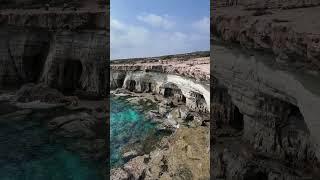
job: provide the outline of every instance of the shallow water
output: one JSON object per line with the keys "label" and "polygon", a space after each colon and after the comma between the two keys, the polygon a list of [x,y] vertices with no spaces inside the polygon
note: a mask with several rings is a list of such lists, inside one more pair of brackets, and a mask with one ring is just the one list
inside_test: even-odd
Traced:
{"label": "shallow water", "polygon": [[145,118],[143,112],[137,110],[134,106],[123,99],[117,99],[113,97],[111,99],[110,130],[111,128],[110,135],[111,164],[111,168],[123,165],[126,162],[122,159],[121,155],[122,150],[126,145],[137,142],[143,147],[142,150],[146,153],[150,150],[150,146],[160,139],[162,135],[156,132],[156,124],[149,121]]}
{"label": "shallow water", "polygon": [[81,160],[79,154],[68,151],[62,145],[54,143],[51,138],[49,133],[43,124],[39,120],[31,119],[16,120],[6,119],[7,120],[0,119],[0,179],[3,180],[57,180],[55,179],[64,180],[85,180],[89,179],[94,180],[104,179],[100,168],[94,163]]}

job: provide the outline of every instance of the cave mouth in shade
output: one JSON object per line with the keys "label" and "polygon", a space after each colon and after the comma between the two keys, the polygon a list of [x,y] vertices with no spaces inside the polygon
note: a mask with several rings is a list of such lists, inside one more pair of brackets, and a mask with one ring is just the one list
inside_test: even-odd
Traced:
{"label": "cave mouth in shade", "polygon": [[131,104],[123,98],[119,98],[111,97],[110,100],[111,105],[110,124],[110,145],[111,155],[110,164],[111,168],[119,167],[124,164],[126,160],[122,158],[122,155],[124,148],[135,149],[137,146],[142,147],[138,149],[139,155],[150,153],[156,143],[160,141],[162,137],[168,134],[168,132],[161,132],[157,131],[156,126],[157,124],[150,121],[146,118],[143,111],[138,110],[135,106]]}
{"label": "cave mouth in shade", "polygon": [[101,165],[96,163],[83,160],[78,153],[69,151],[61,144],[53,143],[50,134],[43,123],[38,119],[34,119],[33,118],[20,120],[12,119],[0,119],[0,178],[6,180],[41,180],[46,179],[51,180],[55,179],[64,180],[85,180],[89,179],[94,180],[100,180],[104,179]]}
{"label": "cave mouth in shade", "polygon": [[66,94],[72,94],[76,89],[80,88],[80,79],[83,71],[83,67],[81,61],[79,60],[69,59],[64,62],[64,66],[63,73],[64,75],[62,81],[63,92]]}

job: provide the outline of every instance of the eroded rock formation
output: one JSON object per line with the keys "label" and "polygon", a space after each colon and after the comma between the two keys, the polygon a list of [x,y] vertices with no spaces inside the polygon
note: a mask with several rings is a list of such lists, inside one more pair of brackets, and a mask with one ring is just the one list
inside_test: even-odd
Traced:
{"label": "eroded rock formation", "polygon": [[[110,82],[112,88],[124,88],[130,91],[137,92],[148,92],[153,93],[160,94],[167,98],[171,98],[185,103],[190,109],[197,111],[205,112],[209,112],[210,102],[210,96],[209,87],[198,83],[190,79],[187,79],[180,76],[174,75],[162,74],[150,72],[136,71],[138,72],[127,72],[127,73],[111,70]],[[125,73],[121,75],[121,73]]]}
{"label": "eroded rock formation", "polygon": [[106,7],[100,8],[98,7],[86,9],[83,7],[76,10],[64,10],[60,7],[56,6],[55,8],[47,10],[41,9],[20,10],[12,9],[6,9],[0,11],[0,47],[1,56],[0,61],[0,87],[6,87],[10,86],[19,87],[25,83],[34,83],[43,82],[51,87],[56,88],[64,92],[72,92],[79,90],[86,92],[94,93],[98,95],[106,94],[107,85],[106,82],[108,75],[107,69],[108,49],[108,43],[107,39],[108,35],[107,26],[109,18],[107,18]]}

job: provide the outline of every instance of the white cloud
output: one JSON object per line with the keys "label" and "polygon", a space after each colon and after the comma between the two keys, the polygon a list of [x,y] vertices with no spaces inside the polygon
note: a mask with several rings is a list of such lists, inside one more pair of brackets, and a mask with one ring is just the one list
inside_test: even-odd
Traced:
{"label": "white cloud", "polygon": [[204,33],[210,33],[210,21],[209,17],[203,17],[203,18],[193,23],[192,24],[193,28],[194,28],[198,31]]}
{"label": "white cloud", "polygon": [[120,30],[126,28],[125,27],[125,25],[118,21],[119,20],[113,19],[111,17],[110,25],[111,29],[116,30],[114,29],[119,29],[117,30],[121,29]]}
{"label": "white cloud", "polygon": [[139,57],[158,56],[162,55],[182,53],[201,50],[209,50],[210,45],[209,42],[209,36],[196,32],[188,33],[182,32],[178,30],[159,30],[155,31],[148,28],[144,26],[138,26],[122,22],[111,17],[110,25],[111,27],[110,31],[111,49],[111,59],[128,58]]}
{"label": "white cloud", "polygon": [[115,19],[111,18],[110,25],[110,39],[112,47],[118,48],[125,47],[138,46],[144,44],[149,33],[148,29],[139,26],[127,25]]}
{"label": "white cloud", "polygon": [[168,29],[172,28],[175,24],[173,21],[169,20],[169,17],[167,15],[163,16],[152,14],[143,14],[145,15],[141,15],[137,16],[137,19],[154,27],[165,28],[163,29]]}

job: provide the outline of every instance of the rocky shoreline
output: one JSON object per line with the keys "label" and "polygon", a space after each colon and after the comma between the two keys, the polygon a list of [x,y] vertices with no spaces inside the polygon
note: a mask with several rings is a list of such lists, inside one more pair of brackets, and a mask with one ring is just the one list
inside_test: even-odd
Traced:
{"label": "rocky shoreline", "polygon": [[[207,107],[206,98],[209,98],[206,93],[206,89],[199,84],[201,81],[206,82],[208,75],[205,71],[200,71],[206,76],[201,76],[194,82],[190,81],[186,81],[183,76],[172,75],[176,78],[170,77],[166,70],[162,71],[156,70],[160,68],[166,69],[166,65],[160,66],[159,62],[167,61],[169,64],[180,63],[179,65],[184,66],[183,62],[178,62],[174,59],[158,60],[146,60],[142,63],[138,61],[129,61],[134,65],[129,68],[126,64],[118,63],[111,64],[111,78],[110,82],[113,89],[112,94],[119,98],[125,96],[127,101],[135,105],[144,112],[146,117],[151,121],[157,123],[157,131],[169,131],[171,133],[165,136],[153,147],[151,152],[144,155],[134,156],[134,150],[127,147],[127,151],[123,154],[128,161],[122,166],[111,170],[111,179],[170,179],[174,178],[193,179],[209,179],[209,146],[210,142],[209,133],[210,128],[209,111]],[[204,57],[203,60],[195,60],[196,64],[200,61],[209,68],[208,61]],[[193,62],[191,58],[186,58],[184,62]],[[183,88],[183,86],[189,86],[191,88]],[[198,93],[198,96],[193,96],[194,93]],[[184,85],[185,81],[189,83]],[[172,66],[173,70],[176,67]],[[179,74],[179,71],[174,72]],[[186,75],[182,72],[181,75]],[[158,67],[157,69],[152,67]]]}

